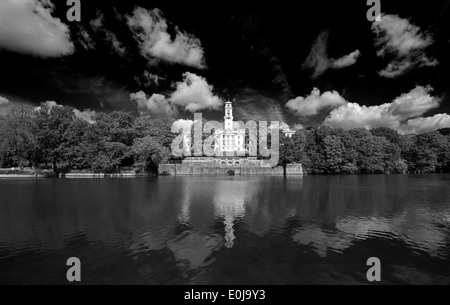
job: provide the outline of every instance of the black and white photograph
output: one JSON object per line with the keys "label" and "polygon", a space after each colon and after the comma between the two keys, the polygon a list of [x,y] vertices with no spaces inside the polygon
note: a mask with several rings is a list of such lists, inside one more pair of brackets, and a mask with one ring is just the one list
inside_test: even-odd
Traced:
{"label": "black and white photograph", "polygon": [[[450,285],[450,1],[393,1],[381,0],[323,1],[251,1],[69,0],[0,0],[0,285],[145,285],[177,304],[246,303],[276,304],[283,294],[272,287],[289,287],[290,293],[298,291],[297,286],[312,285]],[[172,293],[154,286],[176,286]]]}

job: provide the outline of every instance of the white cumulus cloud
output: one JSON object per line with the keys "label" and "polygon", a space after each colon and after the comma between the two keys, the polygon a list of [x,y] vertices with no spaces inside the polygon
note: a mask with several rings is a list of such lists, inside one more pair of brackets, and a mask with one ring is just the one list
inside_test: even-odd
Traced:
{"label": "white cumulus cloud", "polygon": [[293,128],[293,129],[297,131],[305,129],[303,128],[305,127],[301,124],[295,124]]}
{"label": "white cumulus cloud", "polygon": [[[95,118],[96,112],[93,110],[87,109],[83,111],[81,111],[78,109],[74,108],[73,110],[74,116],[81,119],[91,124],[95,124]],[[53,108],[58,107],[64,107],[64,106],[54,101],[45,101],[47,102],[42,102],[40,106],[33,108],[33,110],[37,112],[42,110],[42,106],[48,109],[48,113],[50,113]]]}
{"label": "white cumulus cloud", "polygon": [[52,108],[57,107],[62,107],[62,105],[59,105],[57,102],[53,101],[46,101],[41,103],[41,106],[39,106],[34,108],[34,111],[39,111],[44,107],[48,108],[48,109],[50,112]]}
{"label": "white cumulus cloud", "polygon": [[143,91],[138,91],[140,92],[130,94],[130,99],[136,102],[139,110],[143,112],[147,112],[156,117],[164,119],[171,118],[175,116],[177,112],[176,108],[170,102],[164,95],[158,94],[154,94],[148,97]]}
{"label": "white cumulus cloud", "polygon": [[401,119],[407,119],[416,117],[420,116],[424,114],[428,111],[439,107],[440,99],[433,97],[430,93],[433,89],[430,87],[417,86],[416,88],[412,90],[408,93],[403,94],[397,98],[393,101],[390,107],[390,113],[395,116]]}
{"label": "white cumulus cloud", "polygon": [[208,84],[205,78],[189,72],[183,74],[184,80],[177,83],[176,90],[171,95],[170,99],[173,104],[183,107],[188,111],[193,112],[201,110],[218,110],[223,106],[223,101],[213,93],[213,86]]}
{"label": "white cumulus cloud", "polygon": [[408,134],[413,133],[419,134],[426,132],[434,131],[445,128],[450,128],[450,115],[446,114],[438,114],[432,117],[425,117],[427,118],[422,117],[409,120],[406,124],[401,127],[400,132]]}
{"label": "white cumulus cloud", "polygon": [[321,94],[320,89],[314,88],[309,96],[305,97],[298,97],[295,99],[289,101],[285,106],[297,115],[302,117],[313,116],[317,115],[323,110],[328,110],[336,108],[343,105],[347,104],[347,101],[336,91],[328,91]]}
{"label": "white cumulus cloud", "polygon": [[396,15],[389,15],[381,14],[381,22],[374,22],[372,25],[372,32],[376,35],[375,44],[378,49],[376,54],[380,57],[384,57],[388,56],[393,58],[391,62],[384,69],[379,72],[381,76],[389,78],[394,78],[403,74],[409,70],[416,67],[431,66],[436,66],[439,62],[435,59],[428,57],[426,51],[434,42],[432,35],[421,30],[421,28],[413,24],[407,19],[403,19]]}
{"label": "white cumulus cloud", "polygon": [[1,96],[0,97],[0,106],[5,105],[9,103],[9,100],[8,99]]}
{"label": "white cumulus cloud", "polygon": [[142,91],[130,94],[131,101],[137,102],[138,109],[142,111],[166,118],[172,118],[177,115],[180,109],[191,112],[196,112],[202,110],[217,110],[221,109],[223,102],[220,98],[213,93],[213,86],[209,85],[205,78],[189,72],[183,73],[183,80],[177,83],[174,89],[174,91],[167,95],[158,94],[154,94],[149,97]]}
{"label": "white cumulus cloud", "polygon": [[172,63],[182,64],[202,69],[206,68],[204,56],[204,52],[199,39],[192,35],[181,31],[175,27],[175,37],[171,36],[168,31],[168,24],[166,20],[159,9],[148,10],[139,7],[134,10],[133,15],[127,17],[128,25],[133,32],[135,38],[138,42],[142,55],[153,60],[156,59]]}
{"label": "white cumulus cloud", "polygon": [[433,119],[420,117],[430,110],[437,108],[440,102],[439,98],[431,96],[432,87],[418,86],[408,93],[403,94],[390,103],[374,106],[366,106],[355,103],[348,103],[333,110],[325,120],[324,125],[345,129],[362,128],[370,129],[380,127],[387,127],[392,128],[404,133],[421,132],[428,129],[433,130],[440,129],[440,125],[445,125],[446,120],[440,114]]}
{"label": "white cumulus cloud", "polygon": [[390,104],[385,104],[377,106],[368,106],[360,105],[357,103],[349,103],[332,111],[323,124],[337,128],[349,129],[358,128],[365,128],[370,129],[380,127],[398,128],[399,124],[398,120],[389,113]]}
{"label": "white cumulus cloud", "polygon": [[74,111],[73,111],[76,117],[85,121],[91,124],[94,124],[95,122],[96,111],[87,109],[83,111],[77,110],[79,109],[74,109]]}
{"label": "white cumulus cloud", "polygon": [[11,51],[43,57],[58,57],[74,53],[74,46],[71,41],[68,27],[58,18],[51,16],[55,6],[48,0],[0,0],[0,47]]}

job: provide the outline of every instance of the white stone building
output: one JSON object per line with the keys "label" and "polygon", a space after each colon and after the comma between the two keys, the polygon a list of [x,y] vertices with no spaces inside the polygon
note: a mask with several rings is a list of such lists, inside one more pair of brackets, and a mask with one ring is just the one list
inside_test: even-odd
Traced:
{"label": "white stone building", "polygon": [[[245,156],[248,151],[248,148],[245,143],[246,139],[246,130],[241,128],[237,122],[234,122],[232,102],[227,101],[224,108],[225,112],[224,121],[222,129],[215,130],[214,136],[215,138],[214,149],[218,155],[228,156],[232,155],[237,156]],[[190,156],[193,143],[191,136],[191,130],[184,131],[184,138],[183,143],[185,156]],[[292,137],[295,133],[286,123],[280,123],[280,129],[283,134],[288,137]],[[272,128],[269,124],[269,132]]]}
{"label": "white stone building", "polygon": [[237,127],[234,121],[232,102],[226,102],[225,104],[224,129],[220,130],[216,130],[214,134],[216,138],[215,145],[215,150],[222,153],[233,152],[238,152],[245,153],[245,129],[235,128]]}

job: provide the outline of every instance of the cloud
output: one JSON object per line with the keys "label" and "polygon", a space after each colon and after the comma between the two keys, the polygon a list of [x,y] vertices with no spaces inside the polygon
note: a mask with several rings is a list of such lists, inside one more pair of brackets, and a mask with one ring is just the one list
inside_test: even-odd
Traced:
{"label": "cloud", "polygon": [[138,86],[146,88],[151,87],[157,87],[160,83],[162,81],[166,79],[156,74],[150,72],[146,70],[141,76],[135,76],[134,79]]}
{"label": "cloud", "polygon": [[96,112],[92,110],[87,109],[83,111],[77,110],[79,109],[74,109],[74,111],[73,111],[76,117],[85,121],[91,124],[95,124],[95,120]]}
{"label": "cloud", "polygon": [[130,94],[130,99],[135,102],[137,102],[138,110],[150,113],[167,118],[174,118],[178,113],[179,109],[191,112],[196,112],[202,110],[219,110],[223,106],[223,102],[218,96],[214,95],[212,86],[208,84],[205,78],[189,72],[183,73],[183,80],[175,84],[174,91],[166,96],[161,94],[154,94],[149,97],[142,91]]}
{"label": "cloud", "polygon": [[304,129],[304,126],[301,124],[295,124],[293,128],[294,130],[299,131]]}
{"label": "cloud", "polygon": [[144,71],[144,72],[143,76],[147,84],[154,85],[158,86],[161,80],[164,80],[164,78],[156,74],[151,73],[148,71]]}
{"label": "cloud", "polygon": [[188,133],[191,131],[192,126],[194,123],[194,121],[192,120],[178,119],[180,120],[175,121],[172,126],[173,129],[181,130],[182,128],[183,132]]}
{"label": "cloud", "polygon": [[[81,111],[78,109],[74,108],[73,112],[75,116],[76,117],[81,119],[91,124],[95,124],[95,119],[96,111],[95,111],[88,109]],[[45,101],[47,102],[42,102],[40,106],[36,107],[33,108],[33,111],[37,111],[35,112],[41,111],[42,107],[44,107],[48,108],[48,113],[50,113],[53,108],[58,107],[64,107],[64,106],[54,101]]]}
{"label": "cloud", "polygon": [[105,32],[106,36],[106,39],[111,45],[118,55],[123,56],[126,54],[126,49],[118,39],[116,35],[113,33],[109,31],[107,31]]}
{"label": "cloud", "polygon": [[432,88],[430,87],[417,86],[417,87],[408,93],[403,94],[394,100],[390,107],[390,113],[394,116],[398,117],[402,120],[417,117],[422,115],[431,110],[439,107],[440,101],[439,99],[432,96],[431,95]]}
{"label": "cloud", "polygon": [[17,52],[42,57],[58,57],[74,53],[74,46],[70,39],[70,35],[68,27],[58,18],[56,18],[51,15],[54,10],[54,5],[48,0],[2,0],[0,3],[0,47]]}
{"label": "cloud", "polygon": [[329,31],[322,31],[314,42],[312,46],[311,51],[304,63],[303,62],[302,68],[305,69],[312,70],[312,79],[315,79],[324,73],[330,68],[335,69],[340,69],[348,67],[354,65],[357,61],[361,54],[359,50],[355,50],[355,51],[338,59],[333,59],[328,57],[328,43]]}
{"label": "cloud", "polygon": [[170,101],[166,99],[164,95],[158,94],[154,94],[149,97],[142,91],[130,94],[130,99],[136,102],[139,110],[143,112],[147,112],[151,114],[156,117],[163,119],[174,118],[177,112],[176,107],[173,106]]}
{"label": "cloud", "polygon": [[327,31],[322,31],[314,42],[312,46],[311,51],[307,58],[303,64],[303,69],[309,69],[313,70],[312,74],[312,78],[315,79],[329,69],[330,65],[330,61],[328,57],[327,51],[327,47],[329,32]]}
{"label": "cloud", "polygon": [[337,69],[344,68],[354,65],[357,61],[361,55],[361,51],[357,50],[353,52],[336,60],[334,60],[333,64],[333,68]]}
{"label": "cloud", "polygon": [[385,69],[379,71],[379,75],[383,77],[390,78],[395,78],[402,75],[408,71],[414,68],[421,67],[431,67],[436,66],[440,63],[434,59],[430,59],[423,55],[419,55],[421,56],[413,59],[395,59],[390,63],[388,65]]}
{"label": "cloud", "polygon": [[192,35],[183,32],[175,28],[176,35],[173,39],[168,32],[168,24],[159,9],[148,10],[139,7],[134,10],[133,15],[127,17],[128,24],[133,33],[135,38],[138,42],[142,55],[152,60],[161,60],[172,63],[182,64],[202,69],[206,68],[204,56],[204,52],[199,39]]}
{"label": "cloud", "polygon": [[85,51],[96,49],[95,48],[96,45],[93,39],[91,38],[90,34],[86,31],[82,25],[79,25],[78,32],[78,40],[77,38],[78,43],[82,46]]}
{"label": "cloud", "polygon": [[407,123],[400,128],[400,132],[406,134],[416,133],[417,134],[434,131],[445,128],[450,128],[450,115],[446,114],[437,114],[436,116],[424,118],[422,117],[409,120]]}
{"label": "cloud", "polygon": [[331,126],[335,128],[351,129],[356,128],[365,128],[370,129],[380,127],[387,127],[396,129],[399,125],[399,121],[389,113],[390,104],[385,104],[378,106],[362,106],[356,103],[349,103],[332,111],[325,121],[323,125]]}
{"label": "cloud", "polygon": [[58,104],[54,101],[45,101],[40,104],[40,106],[34,108],[34,111],[39,111],[44,107],[48,108],[49,112],[50,111],[55,107],[61,107],[63,106]]}
{"label": "cloud", "polygon": [[90,24],[92,28],[97,34],[101,34],[104,36],[104,40],[108,42],[116,53],[121,56],[125,56],[127,50],[126,49],[121,42],[114,33],[104,28],[104,15],[99,11],[97,11],[97,18],[93,20],[92,20]]}
{"label": "cloud", "polygon": [[207,109],[212,110],[218,110],[223,106],[223,101],[219,97],[214,95],[212,86],[208,84],[205,78],[189,72],[183,73],[184,80],[177,83],[175,91],[170,96],[171,103],[178,106],[184,107],[186,111],[194,112]]}
{"label": "cloud", "polygon": [[418,86],[408,93],[403,94],[390,103],[376,106],[363,106],[356,103],[348,103],[333,110],[325,120],[324,125],[345,129],[362,128],[370,129],[380,127],[388,127],[402,131],[410,122],[414,123],[417,118],[418,121],[416,122],[427,121],[425,118],[418,118],[417,117],[423,115],[427,112],[438,107],[440,100],[430,94],[433,88]]}
{"label": "cloud", "polygon": [[431,34],[424,32],[417,26],[413,24],[407,19],[403,19],[396,15],[386,15],[382,14],[380,22],[374,22],[372,25],[372,31],[376,36],[375,41],[375,45],[378,49],[376,54],[380,57],[384,57],[388,56],[393,58],[386,68],[378,72],[381,76],[389,78],[394,78],[401,75],[414,68],[428,66],[434,66],[438,65],[438,61],[427,56],[425,51],[435,42]]}
{"label": "cloud", "polygon": [[297,115],[302,117],[313,116],[318,115],[322,110],[333,109],[343,105],[347,104],[347,102],[338,92],[334,91],[329,91],[322,94],[318,88],[314,88],[309,96],[305,97],[298,97],[295,99],[289,101],[285,106]]}
{"label": "cloud", "polygon": [[0,97],[0,106],[1,106],[9,104],[9,100],[8,99],[1,96]]}

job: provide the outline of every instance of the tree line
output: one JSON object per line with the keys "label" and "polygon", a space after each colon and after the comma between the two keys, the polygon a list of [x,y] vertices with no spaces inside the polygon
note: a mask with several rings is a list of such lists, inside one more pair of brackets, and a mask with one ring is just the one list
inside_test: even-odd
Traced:
{"label": "tree line", "polygon": [[322,127],[299,131],[291,138],[283,137],[280,144],[280,156],[282,164],[297,163],[302,163],[306,172],[313,175],[362,174],[386,174],[409,173],[441,173],[450,171],[450,128],[422,134],[401,135],[393,129],[381,127],[370,131],[364,128],[351,130],[335,129],[326,126]]}
{"label": "tree line", "polygon": [[[131,168],[143,172],[157,172],[158,164],[179,161],[172,157],[170,152],[172,141],[177,135],[171,133],[171,124],[145,115],[138,115],[125,112],[99,113],[95,115],[94,122],[89,122],[76,116],[73,108],[64,106],[50,107],[43,105],[37,110],[19,108],[13,109],[8,115],[0,117],[0,168],[51,168],[57,173],[84,170],[100,173],[117,173],[122,168]],[[450,129],[416,135],[401,135],[396,131],[388,128],[343,130],[322,126],[298,131],[291,139],[280,133],[280,164],[285,165],[291,163],[302,163],[306,173],[315,175],[421,173],[450,172]]]}
{"label": "tree line", "polygon": [[0,118],[0,167],[7,168],[15,167],[52,168],[57,174],[77,170],[87,170],[99,173],[117,173],[121,167],[133,167],[140,171],[156,171],[158,164],[165,162],[170,158],[170,146],[174,137],[171,131],[171,125],[159,120],[153,119],[146,115],[136,116],[126,112],[99,113],[95,115],[95,123],[91,123],[76,116],[73,108],[56,106],[51,108],[42,105],[38,111],[21,108],[14,109],[7,115]]}

